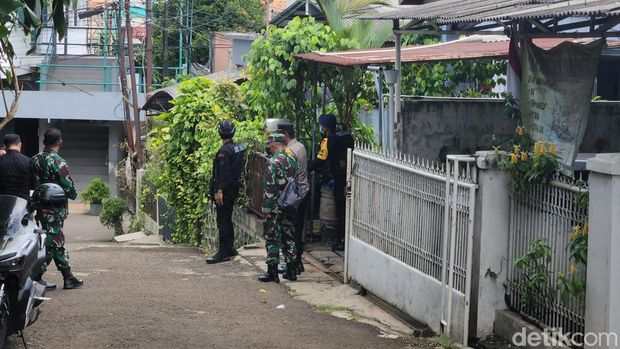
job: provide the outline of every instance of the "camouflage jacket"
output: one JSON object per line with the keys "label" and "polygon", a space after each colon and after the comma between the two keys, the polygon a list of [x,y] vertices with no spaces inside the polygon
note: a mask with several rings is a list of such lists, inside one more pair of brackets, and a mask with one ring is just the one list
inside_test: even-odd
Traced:
{"label": "camouflage jacket", "polygon": [[280,194],[284,189],[288,180],[295,177],[297,172],[297,163],[293,157],[287,153],[282,151],[277,151],[270,159],[266,166],[263,184],[264,194],[263,207],[262,209],[263,213],[270,213],[277,209],[277,200]]}
{"label": "camouflage jacket", "polygon": [[77,195],[74,183],[70,175],[68,166],[65,160],[56,152],[46,148],[40,153],[34,156],[32,160],[32,171],[34,178],[35,187],[45,183],[55,183],[59,185],[64,189],[65,193],[69,199],[75,199]]}

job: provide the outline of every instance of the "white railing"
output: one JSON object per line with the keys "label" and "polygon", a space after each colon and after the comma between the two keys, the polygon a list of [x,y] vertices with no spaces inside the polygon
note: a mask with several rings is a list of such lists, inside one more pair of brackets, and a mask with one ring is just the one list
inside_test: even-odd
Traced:
{"label": "white railing", "polygon": [[[542,326],[561,330],[566,333],[584,333],[585,315],[585,297],[571,297],[567,303],[563,303],[555,290],[559,274],[571,275],[570,269],[569,234],[576,224],[580,224],[587,219],[587,211],[576,204],[577,197],[587,189],[575,185],[574,181],[567,179],[553,181],[548,185],[544,184],[534,185],[526,192],[520,193],[512,192],[511,197],[507,290],[511,306]],[[520,286],[525,271],[515,268],[515,261],[527,253],[531,242],[537,239],[544,239],[551,249],[552,258],[549,267],[550,280],[547,295],[535,295],[531,306],[522,306],[523,290]],[[585,267],[580,267],[575,276],[585,280]]]}
{"label": "white railing", "polygon": [[[400,154],[384,154],[365,148],[358,148],[351,155],[350,175],[351,181],[351,198],[348,213],[347,240],[355,244],[356,248],[351,248],[349,253],[354,254],[356,259],[362,258],[365,250],[357,246],[362,244],[380,252],[412,268],[414,274],[404,273],[400,278],[418,278],[413,274],[424,275],[429,281],[421,281],[420,285],[428,283],[428,287],[432,288],[436,299],[420,299],[412,289],[405,297],[413,297],[411,308],[414,313],[421,309],[422,305],[437,309],[437,319],[428,319],[432,328],[466,341],[470,294],[475,194],[476,186],[476,170],[473,157],[449,156],[447,170],[444,164]],[[368,280],[364,270],[346,257],[345,280],[350,269],[357,282]],[[397,294],[376,285],[369,285],[386,294],[378,294],[382,298],[396,302]],[[452,313],[453,304],[462,304],[459,308]],[[459,329],[453,329],[451,334],[450,327],[456,324]],[[453,294],[460,300],[453,303]]]}

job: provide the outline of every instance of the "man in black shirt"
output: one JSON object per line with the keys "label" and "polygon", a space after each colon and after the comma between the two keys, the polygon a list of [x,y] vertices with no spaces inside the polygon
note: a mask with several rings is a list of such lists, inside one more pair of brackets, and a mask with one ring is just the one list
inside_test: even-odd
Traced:
{"label": "man in black shirt", "polygon": [[321,132],[325,137],[321,143],[319,152],[314,160],[310,161],[308,167],[309,172],[325,166],[329,167],[329,182],[333,181],[334,194],[337,222],[336,241],[332,247],[333,251],[343,251],[346,225],[346,184],[347,162],[348,150],[354,148],[354,140],[350,132],[342,130],[338,130],[336,116],[329,114],[324,114],[320,116],[319,121]]}
{"label": "man in black shirt", "polygon": [[30,195],[30,191],[33,187],[33,183],[31,169],[31,159],[21,153],[21,149],[22,143],[19,135],[15,134],[6,134],[4,137],[4,143],[6,151],[5,155],[0,157],[0,195],[13,195],[29,201]]}
{"label": "man in black shirt", "polygon": [[235,125],[230,121],[224,121],[219,124],[218,132],[222,140],[222,146],[216,154],[213,160],[213,167],[211,183],[211,198],[216,202],[217,224],[219,232],[219,248],[217,253],[206,260],[207,264],[214,264],[230,260],[237,252],[234,247],[234,229],[232,221],[233,208],[239,194],[241,178],[245,162],[245,151],[243,146],[235,144],[233,140],[235,132]]}

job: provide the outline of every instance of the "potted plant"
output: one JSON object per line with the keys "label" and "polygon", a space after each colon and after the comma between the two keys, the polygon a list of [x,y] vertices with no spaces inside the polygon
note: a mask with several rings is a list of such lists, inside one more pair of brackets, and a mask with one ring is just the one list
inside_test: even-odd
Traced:
{"label": "potted plant", "polygon": [[88,185],[80,194],[84,202],[89,203],[90,205],[90,214],[96,216],[100,214],[103,208],[103,200],[109,198],[110,194],[110,188],[108,184],[100,178],[94,178]]}
{"label": "potted plant", "polygon": [[113,198],[107,198],[103,200],[103,210],[99,218],[102,224],[108,228],[113,229],[115,236],[124,234],[123,225],[123,216],[126,210],[126,205],[124,200],[120,198],[115,197]]}

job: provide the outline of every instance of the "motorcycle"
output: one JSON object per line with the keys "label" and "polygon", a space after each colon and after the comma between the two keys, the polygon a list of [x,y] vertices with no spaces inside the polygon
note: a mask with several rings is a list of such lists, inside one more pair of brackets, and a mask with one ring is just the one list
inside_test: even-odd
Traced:
{"label": "motorcycle", "polygon": [[36,321],[40,313],[39,305],[45,300],[45,286],[39,282],[43,271],[46,256],[45,245],[46,234],[44,230],[38,229],[32,214],[28,209],[29,205],[28,201],[14,196],[0,195],[0,349],[2,349],[8,336],[21,332]]}

